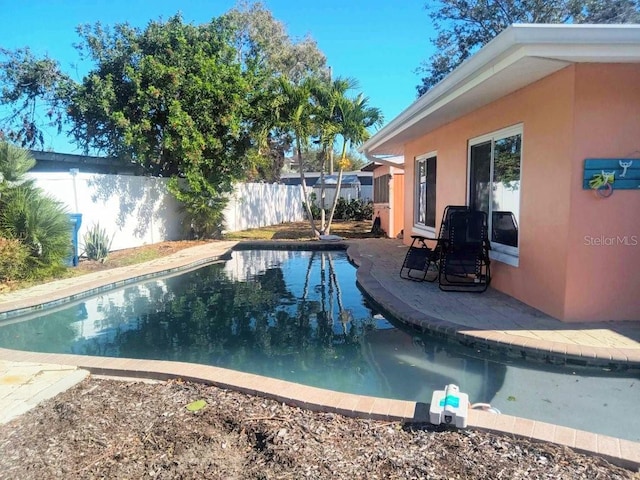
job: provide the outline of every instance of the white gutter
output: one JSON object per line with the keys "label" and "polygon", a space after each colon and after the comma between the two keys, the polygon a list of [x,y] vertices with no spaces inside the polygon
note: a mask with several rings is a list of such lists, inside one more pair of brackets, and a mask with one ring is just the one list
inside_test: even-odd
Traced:
{"label": "white gutter", "polygon": [[444,79],[403,111],[395,118],[363,144],[361,151],[369,158],[368,152],[372,151],[388,142],[434,112],[442,109],[466,92],[524,58],[538,58],[556,62],[559,68],[564,64],[584,62],[638,62],[640,58],[640,25],[635,24],[615,25],[573,25],[522,24],[510,26],[462,64]]}

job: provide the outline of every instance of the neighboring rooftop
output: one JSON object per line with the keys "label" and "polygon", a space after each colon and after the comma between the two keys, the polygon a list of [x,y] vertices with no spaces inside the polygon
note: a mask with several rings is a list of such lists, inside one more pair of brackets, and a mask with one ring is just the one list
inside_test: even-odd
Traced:
{"label": "neighboring rooftop", "polygon": [[139,165],[132,163],[127,163],[114,158],[92,156],[60,153],[44,151],[31,150],[30,152],[36,161],[35,167],[29,172],[68,172],[73,169],[83,173],[117,174],[122,175],[140,175],[142,170]]}

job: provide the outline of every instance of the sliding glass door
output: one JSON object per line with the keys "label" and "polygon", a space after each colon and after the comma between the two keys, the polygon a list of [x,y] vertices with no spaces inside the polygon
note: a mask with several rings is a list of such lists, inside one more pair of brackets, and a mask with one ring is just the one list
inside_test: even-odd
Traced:
{"label": "sliding glass door", "polygon": [[491,246],[497,253],[497,258],[516,265],[518,255],[520,215],[519,208],[520,202],[522,126],[516,126],[469,140],[469,204],[472,208],[486,212],[488,217]]}

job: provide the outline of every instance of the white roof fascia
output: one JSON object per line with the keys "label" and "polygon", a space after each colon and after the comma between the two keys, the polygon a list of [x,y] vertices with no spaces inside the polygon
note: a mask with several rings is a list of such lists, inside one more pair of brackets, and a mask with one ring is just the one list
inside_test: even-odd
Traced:
{"label": "white roof fascia", "polygon": [[[450,103],[457,98],[525,58],[540,58],[557,64],[543,73],[547,75],[572,63],[591,62],[615,63],[620,62],[640,62],[640,25],[635,24],[615,25],[566,25],[522,24],[510,26],[462,64],[448,76],[408,107],[389,123],[363,144],[359,151],[371,152],[397,135]],[[540,79],[532,76],[532,82]]]}
{"label": "white roof fascia", "polygon": [[399,169],[404,169],[405,165],[403,156],[395,156],[379,157],[371,155],[367,153],[366,158],[372,163],[395,167]]}

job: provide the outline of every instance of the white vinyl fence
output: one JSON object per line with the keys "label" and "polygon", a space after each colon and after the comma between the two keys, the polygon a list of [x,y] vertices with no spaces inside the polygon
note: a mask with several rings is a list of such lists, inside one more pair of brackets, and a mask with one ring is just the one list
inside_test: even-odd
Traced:
{"label": "white vinyl fence", "polygon": [[[124,175],[60,172],[34,172],[26,176],[35,180],[37,186],[64,204],[69,213],[82,213],[82,222],[77,239],[81,245],[84,233],[98,223],[113,238],[112,251],[170,240],[187,239],[189,225],[184,225],[178,202],[169,194],[166,187],[167,179]],[[304,219],[301,187],[270,184],[238,184],[224,213],[228,231],[235,231]]]}
{"label": "white vinyl fence", "polygon": [[303,195],[301,186],[292,186],[276,184],[257,183],[237,184],[235,190],[231,196],[228,204],[224,211],[226,227],[226,231],[238,231],[289,222],[304,221]]}
{"label": "white vinyl fence", "polygon": [[84,173],[54,172],[34,172],[27,176],[36,180],[36,185],[65,205],[69,213],[82,213],[82,223],[79,231],[78,240],[81,245],[84,233],[97,223],[113,238],[112,250],[117,250],[161,242],[167,240],[176,240],[185,238],[185,230],[183,226],[178,204],[167,191],[166,186],[167,179],[135,176]]}

